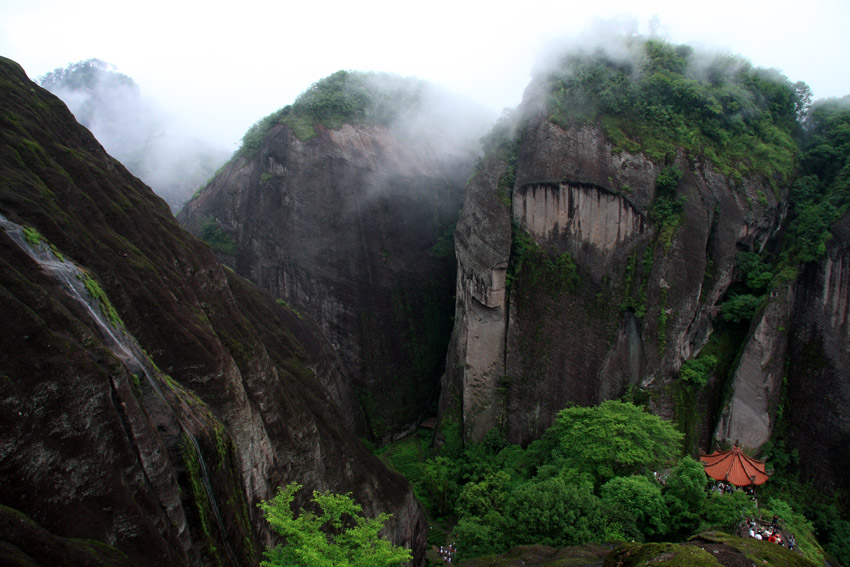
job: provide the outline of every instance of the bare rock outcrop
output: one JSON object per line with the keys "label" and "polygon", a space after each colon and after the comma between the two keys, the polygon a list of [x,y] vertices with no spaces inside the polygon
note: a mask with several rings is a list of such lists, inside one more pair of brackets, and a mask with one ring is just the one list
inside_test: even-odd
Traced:
{"label": "bare rock outcrop", "polygon": [[773,292],[766,307],[760,314],[742,352],[732,380],[730,399],[721,415],[715,434],[717,440],[726,444],[736,444],[750,451],[757,451],[770,440],[775,422],[785,368],[785,358],[792,315],[794,311],[794,286],[786,285]]}
{"label": "bare rock outcrop", "polygon": [[[542,434],[557,412],[569,403],[594,404],[637,387],[657,391],[655,410],[672,418],[677,411],[667,389],[683,360],[697,355],[712,333],[712,318],[732,279],[736,252],[740,250],[759,250],[778,227],[783,209],[771,189],[756,181],[734,182],[716,172],[710,163],[694,162],[681,154],[668,164],[684,172],[673,196],[682,206],[681,222],[665,228],[652,220],[650,210],[657,198],[656,180],[663,167],[642,155],[613,150],[599,126],[580,124],[565,129],[531,112],[519,136],[512,192],[499,186],[508,165],[499,159],[486,162],[472,181],[456,235],[458,266],[457,310],[441,404],[444,418],[462,421],[464,434],[477,440],[496,426],[513,442],[526,442]],[[698,435],[706,445],[712,432],[707,410]]]}
{"label": "bare rock outcrop", "polygon": [[220,255],[234,270],[284,301],[317,324],[331,346],[345,379],[329,386],[348,423],[362,435],[381,441],[403,433],[418,424],[429,404],[435,400],[450,332],[455,271],[450,239],[445,234],[455,223],[463,201],[463,186],[473,163],[473,154],[437,146],[429,138],[387,126],[344,124],[336,130],[317,125],[314,137],[300,139],[288,125],[279,124],[270,129],[255,156],[235,158],[179,215],[180,223],[198,235],[206,223],[213,222],[234,241],[233,253]]}

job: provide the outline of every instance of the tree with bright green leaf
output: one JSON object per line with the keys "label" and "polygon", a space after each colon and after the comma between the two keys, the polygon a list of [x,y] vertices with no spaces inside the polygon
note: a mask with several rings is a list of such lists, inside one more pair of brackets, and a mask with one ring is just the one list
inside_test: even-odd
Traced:
{"label": "tree with bright green leaf", "polygon": [[733,533],[742,520],[757,515],[756,505],[744,491],[736,491],[730,494],[711,493],[706,499],[700,530],[717,529]]}
{"label": "tree with bright green leaf", "polygon": [[262,567],[396,567],[412,560],[411,550],[396,546],[379,536],[380,532],[390,514],[381,514],[373,520],[362,516],[362,507],[353,500],[350,494],[342,495],[325,492],[313,491],[312,509],[301,509],[297,517],[291,507],[296,492],[302,487],[297,482],[279,489],[275,497],[269,501],[262,501],[258,505],[274,531],[285,541],[263,552],[267,559],[261,562]]}
{"label": "tree with bright green leaf", "polygon": [[669,514],[658,483],[645,476],[637,475],[625,477],[615,477],[604,484],[600,490],[602,500],[612,517],[616,519],[621,519],[627,537],[643,540],[666,533]]}
{"label": "tree with bright green leaf", "polygon": [[643,408],[627,402],[608,400],[595,407],[574,407],[560,410],[550,431],[558,441],[555,451],[555,464],[592,475],[599,485],[616,476],[627,476],[660,469],[680,455],[683,436],[672,423],[646,412]]}
{"label": "tree with bright green leaf", "polygon": [[509,475],[502,471],[489,475],[482,481],[468,483],[461,492],[456,507],[458,514],[462,516],[483,516],[490,510],[502,508],[507,495],[507,486],[510,480]]}
{"label": "tree with bright green leaf", "polygon": [[742,322],[747,323],[752,319],[762,302],[762,298],[751,294],[732,294],[729,298],[721,304],[720,313],[722,320],[728,323],[738,324]]}
{"label": "tree with bright green leaf", "polygon": [[707,384],[712,374],[717,367],[718,361],[715,356],[709,355],[684,361],[680,369],[680,378],[686,382],[698,386],[703,386]]}
{"label": "tree with bright green leaf", "polygon": [[669,523],[669,530],[671,534],[675,534],[682,538],[686,538],[698,529],[700,522],[700,518],[704,510],[707,497],[705,489],[707,480],[703,465],[691,457],[686,456],[682,458],[674,469],[669,474],[665,485],[664,498],[670,518]]}
{"label": "tree with bright green leaf", "polygon": [[560,547],[578,545],[590,541],[600,542],[607,540],[606,520],[598,498],[593,494],[592,485],[569,483],[560,478],[552,478],[545,480],[533,481],[522,484],[513,491],[506,503],[504,515],[505,523],[503,530],[509,546],[539,544]]}

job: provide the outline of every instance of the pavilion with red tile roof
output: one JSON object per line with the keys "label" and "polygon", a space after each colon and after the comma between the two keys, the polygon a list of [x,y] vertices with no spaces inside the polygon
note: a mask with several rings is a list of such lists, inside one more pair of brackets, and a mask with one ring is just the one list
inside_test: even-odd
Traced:
{"label": "pavilion with red tile roof", "polygon": [[768,480],[769,475],[765,470],[765,462],[751,457],[743,453],[742,449],[736,445],[726,451],[717,451],[709,455],[702,455],[700,459],[707,475],[717,480],[730,483],[738,487],[762,484]]}

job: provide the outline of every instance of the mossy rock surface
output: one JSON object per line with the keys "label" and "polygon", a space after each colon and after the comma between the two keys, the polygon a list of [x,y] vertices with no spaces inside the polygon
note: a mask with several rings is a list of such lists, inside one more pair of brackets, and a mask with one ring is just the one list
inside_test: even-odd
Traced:
{"label": "mossy rock surface", "polygon": [[805,558],[798,552],[789,550],[785,547],[762,540],[734,536],[720,532],[704,532],[690,539],[689,545],[699,545],[707,549],[721,546],[734,549],[748,558],[750,564],[789,567],[813,567],[818,564]]}
{"label": "mossy rock surface", "polygon": [[104,543],[92,540],[66,538],[55,535],[24,514],[17,510],[0,505],[0,561],[2,565],[29,567],[65,565],[75,565],[83,567],[124,567],[132,564],[125,554],[115,548]]}
{"label": "mossy rock surface", "polygon": [[605,558],[613,548],[613,544],[599,544],[589,543],[584,545],[558,549],[541,545],[518,546],[501,555],[487,556],[473,559],[459,563],[460,567],[502,567],[527,566],[550,567],[602,567]]}
{"label": "mossy rock surface", "polygon": [[652,543],[646,544],[630,543],[622,546],[613,551],[605,560],[603,567],[639,567],[653,565],[672,567],[718,567],[722,565],[713,555],[697,546],[689,546],[671,543]]}
{"label": "mossy rock surface", "polygon": [[816,565],[799,554],[784,547],[764,541],[738,537],[718,532],[707,532],[695,536],[685,543],[627,543],[617,548],[606,557],[603,567],[641,567],[645,566],[688,567],[714,566],[733,567],[769,566],[776,567],[812,567]]}

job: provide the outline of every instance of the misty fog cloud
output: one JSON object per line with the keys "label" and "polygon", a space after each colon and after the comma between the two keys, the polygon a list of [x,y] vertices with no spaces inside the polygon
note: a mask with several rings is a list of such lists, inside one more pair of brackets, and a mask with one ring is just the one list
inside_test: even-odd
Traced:
{"label": "misty fog cloud", "polygon": [[143,95],[139,87],[128,77],[115,71],[114,67],[99,60],[93,59],[70,65],[64,69],[58,69],[39,78],[39,83],[63,100],[80,123],[87,127],[109,153],[147,184],[175,210],[179,209],[198,187],[204,184],[229,157],[229,152],[224,148],[211,145],[177,130],[176,121]]}

